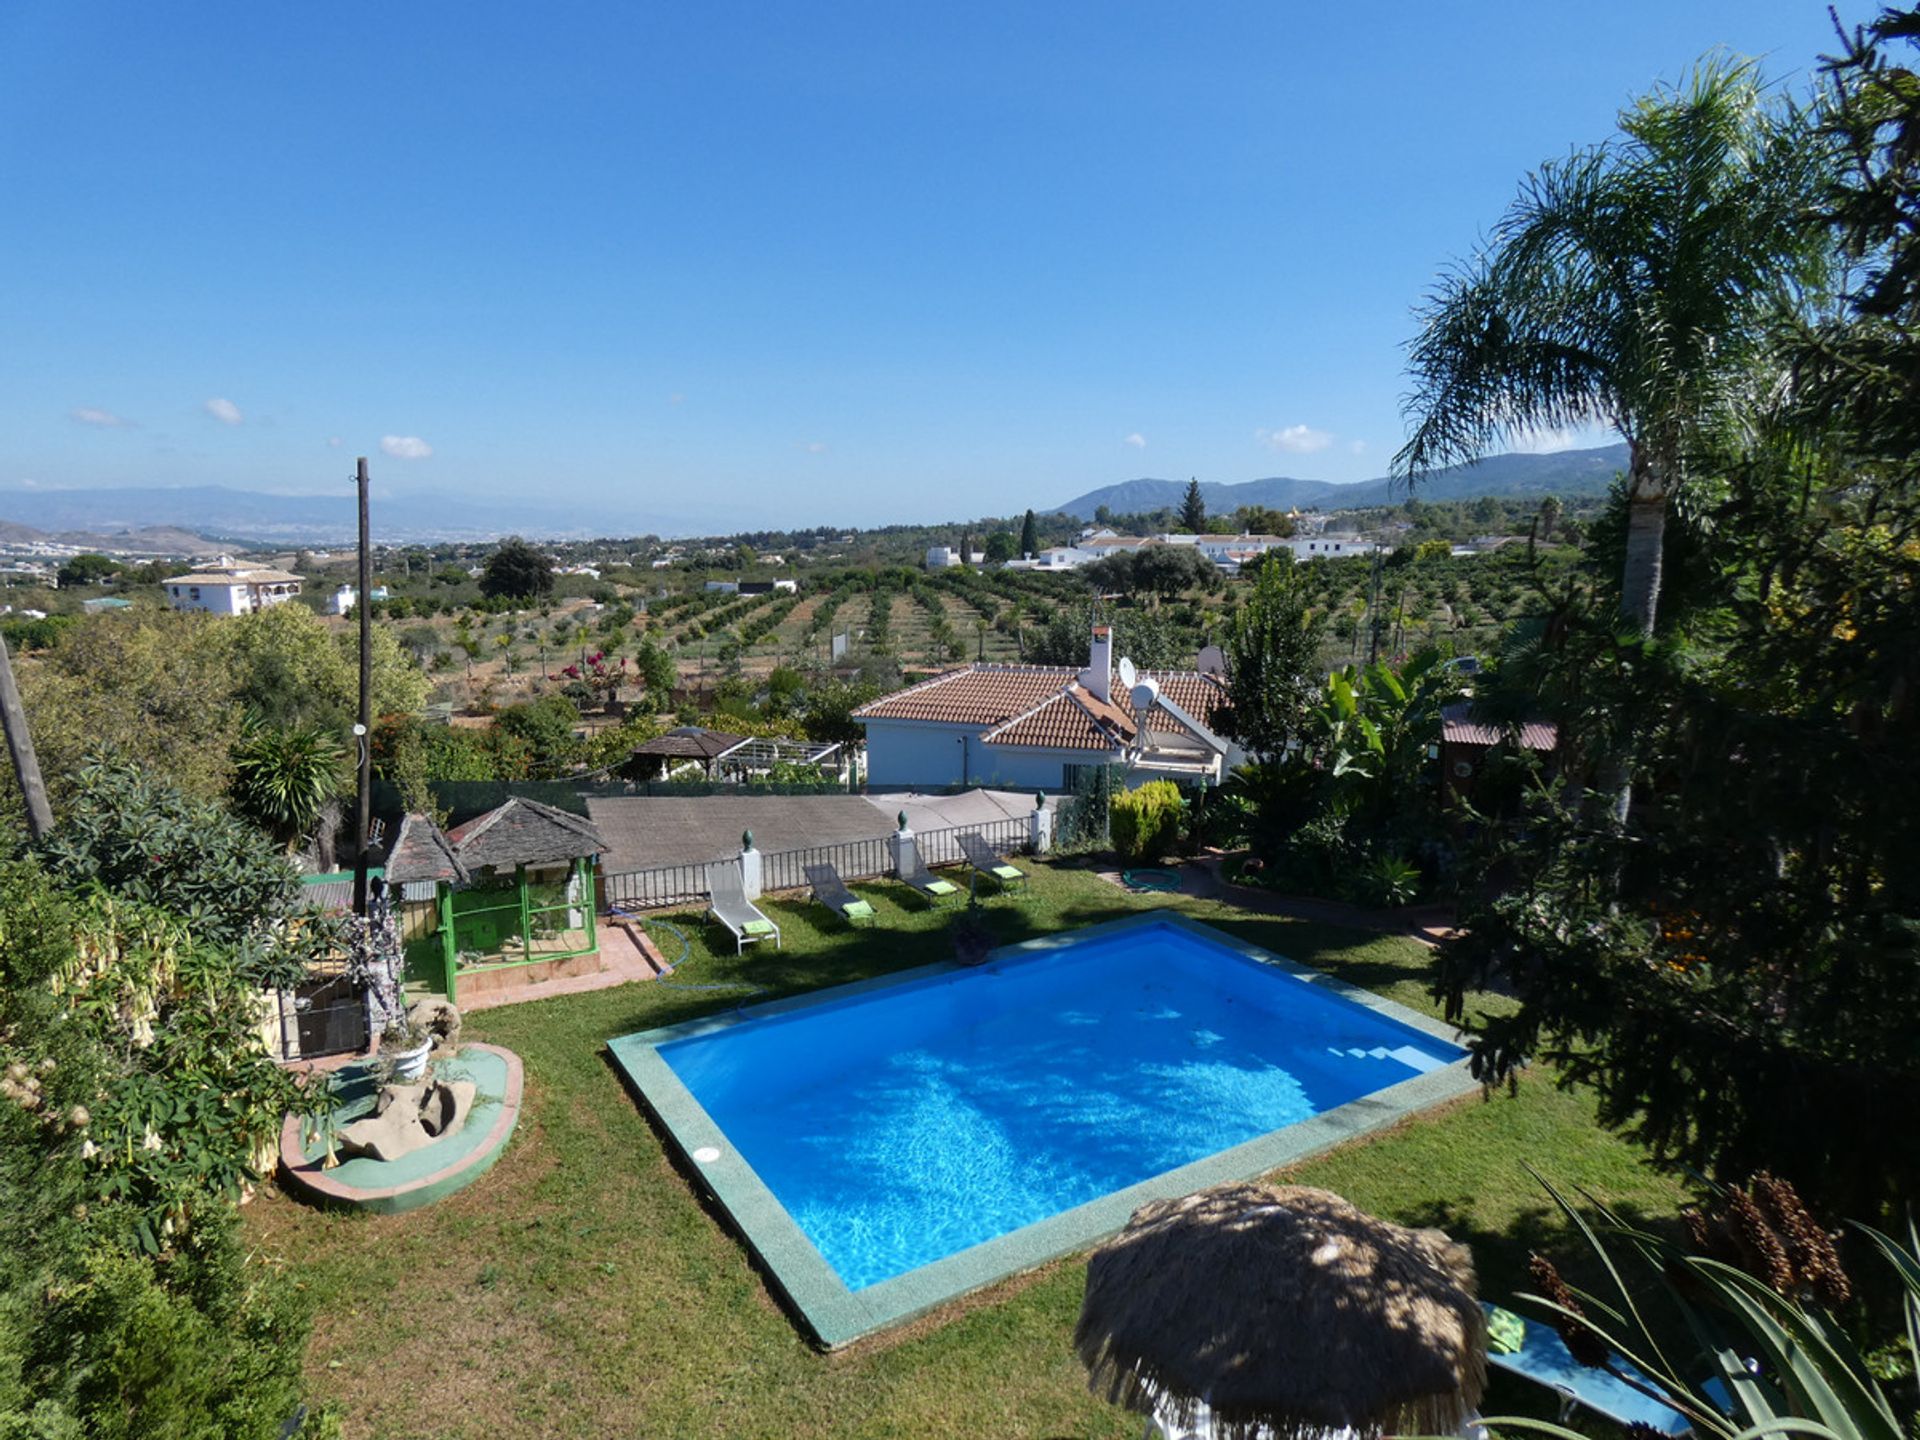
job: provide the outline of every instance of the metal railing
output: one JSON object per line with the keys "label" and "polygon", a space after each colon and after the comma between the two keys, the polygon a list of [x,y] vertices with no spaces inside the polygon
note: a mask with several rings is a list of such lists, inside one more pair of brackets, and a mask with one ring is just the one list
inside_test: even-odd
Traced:
{"label": "metal railing", "polygon": [[[830,862],[844,880],[871,879],[892,874],[892,865],[885,836],[762,853],[762,888],[768,892],[806,887],[805,868]],[[604,904],[630,909],[668,908],[706,901],[708,893],[707,865],[735,863],[729,859],[611,873],[602,876]],[[1031,849],[1031,823],[1023,817],[915,833],[921,860],[930,867],[964,862],[960,837],[969,834],[978,835],[1000,854],[1020,852]]]}

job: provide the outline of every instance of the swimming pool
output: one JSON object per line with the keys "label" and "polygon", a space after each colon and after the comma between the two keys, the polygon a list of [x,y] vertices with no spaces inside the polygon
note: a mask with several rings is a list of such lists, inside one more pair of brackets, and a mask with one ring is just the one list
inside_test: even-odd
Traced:
{"label": "swimming pool", "polygon": [[1004,948],[979,969],[937,966],[613,1041],[614,1056],[823,1343],[836,1344],[1111,1233],[1143,1199],[1260,1173],[1474,1086],[1447,1027],[1179,917],[1163,913]]}

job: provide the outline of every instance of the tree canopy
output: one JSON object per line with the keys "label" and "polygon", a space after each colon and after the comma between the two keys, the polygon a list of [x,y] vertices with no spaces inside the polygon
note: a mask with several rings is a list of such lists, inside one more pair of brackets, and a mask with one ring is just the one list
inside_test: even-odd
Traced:
{"label": "tree canopy", "polygon": [[[485,562],[479,581],[481,593],[490,598],[528,600],[550,595],[555,587],[551,560],[519,536],[503,540]],[[750,558],[742,563],[751,564]]]}

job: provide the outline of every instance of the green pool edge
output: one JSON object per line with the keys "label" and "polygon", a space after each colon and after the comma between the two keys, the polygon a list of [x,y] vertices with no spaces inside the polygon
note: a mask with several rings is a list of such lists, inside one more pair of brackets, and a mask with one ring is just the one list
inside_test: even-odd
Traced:
{"label": "green pool edge", "polygon": [[[421,1171],[435,1159],[433,1146],[393,1164],[394,1183],[379,1185],[356,1183],[375,1162],[351,1160],[329,1171],[319,1166],[323,1146],[307,1144],[300,1117],[289,1116],[282,1129],[279,1160],[282,1183],[293,1191],[325,1206],[384,1214],[405,1213],[439,1201],[473,1184],[499,1160],[517,1127],[522,1102],[524,1074],[521,1059],[514,1051],[481,1042],[466,1042],[452,1059],[435,1063],[442,1072],[486,1082],[477,1097],[473,1124],[482,1128],[473,1136],[465,1126],[453,1139],[459,1145],[436,1169]],[[470,1059],[479,1065],[462,1065]]]}
{"label": "green pool edge", "polygon": [[[769,1281],[821,1346],[832,1351],[935,1310],[976,1291],[1091,1247],[1122,1229],[1140,1204],[1229,1182],[1250,1180],[1381,1130],[1419,1113],[1479,1091],[1464,1058],[989,1240],[856,1292],[851,1291],[659,1053],[661,1045],[968,967],[951,960],[614,1038],[607,1048],[682,1168],[719,1206]],[[996,948],[987,961],[1055,949],[1142,926],[1171,925],[1326,990],[1449,1045],[1461,1046],[1462,1032],[1399,1004],[1174,912],[1156,910]],[[701,1164],[693,1155],[711,1146],[719,1158]]]}

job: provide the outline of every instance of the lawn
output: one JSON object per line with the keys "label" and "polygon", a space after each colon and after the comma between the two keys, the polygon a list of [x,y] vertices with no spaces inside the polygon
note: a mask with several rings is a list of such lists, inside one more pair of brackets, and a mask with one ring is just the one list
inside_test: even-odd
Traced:
{"label": "lawn", "polygon": [[[519,1129],[502,1161],[474,1187],[437,1206],[396,1218],[326,1214],[270,1193],[245,1211],[256,1252],[291,1269],[319,1304],[308,1364],[315,1392],[344,1411],[348,1436],[557,1436],[1134,1436],[1139,1423],[1090,1398],[1069,1341],[1085,1276],[1081,1261],[1058,1262],[898,1331],[828,1357],[813,1350],[770,1296],[749,1258],[684,1182],[605,1057],[605,1040],[751,999],[833,984],[945,958],[942,924],[895,885],[856,886],[880,911],[875,928],[848,935],[799,902],[768,902],[787,939],[784,953],[715,954],[695,915],[668,917],[690,936],[690,958],[677,979],[485,1012],[469,1021],[470,1036],[510,1046],[525,1058],[526,1103]],[[1288,1177],[1338,1190],[1364,1207],[1405,1222],[1440,1225],[1475,1249],[1484,1293],[1498,1298],[1522,1284],[1529,1248],[1564,1249],[1555,1218],[1524,1164],[1651,1218],[1671,1213],[1683,1196],[1674,1184],[1643,1166],[1632,1147],[1594,1127],[1590,1100],[1531,1077],[1513,1098],[1467,1101],[1294,1168]],[[1416,943],[1248,913],[1219,903],[1174,899],[1187,914],[1428,1012],[1426,951]],[[1028,898],[989,902],[991,920],[1005,941],[1116,917],[1163,902],[1126,894],[1086,870],[1038,865]],[[1534,1408],[1534,1397],[1496,1388],[1488,1408]]]}

